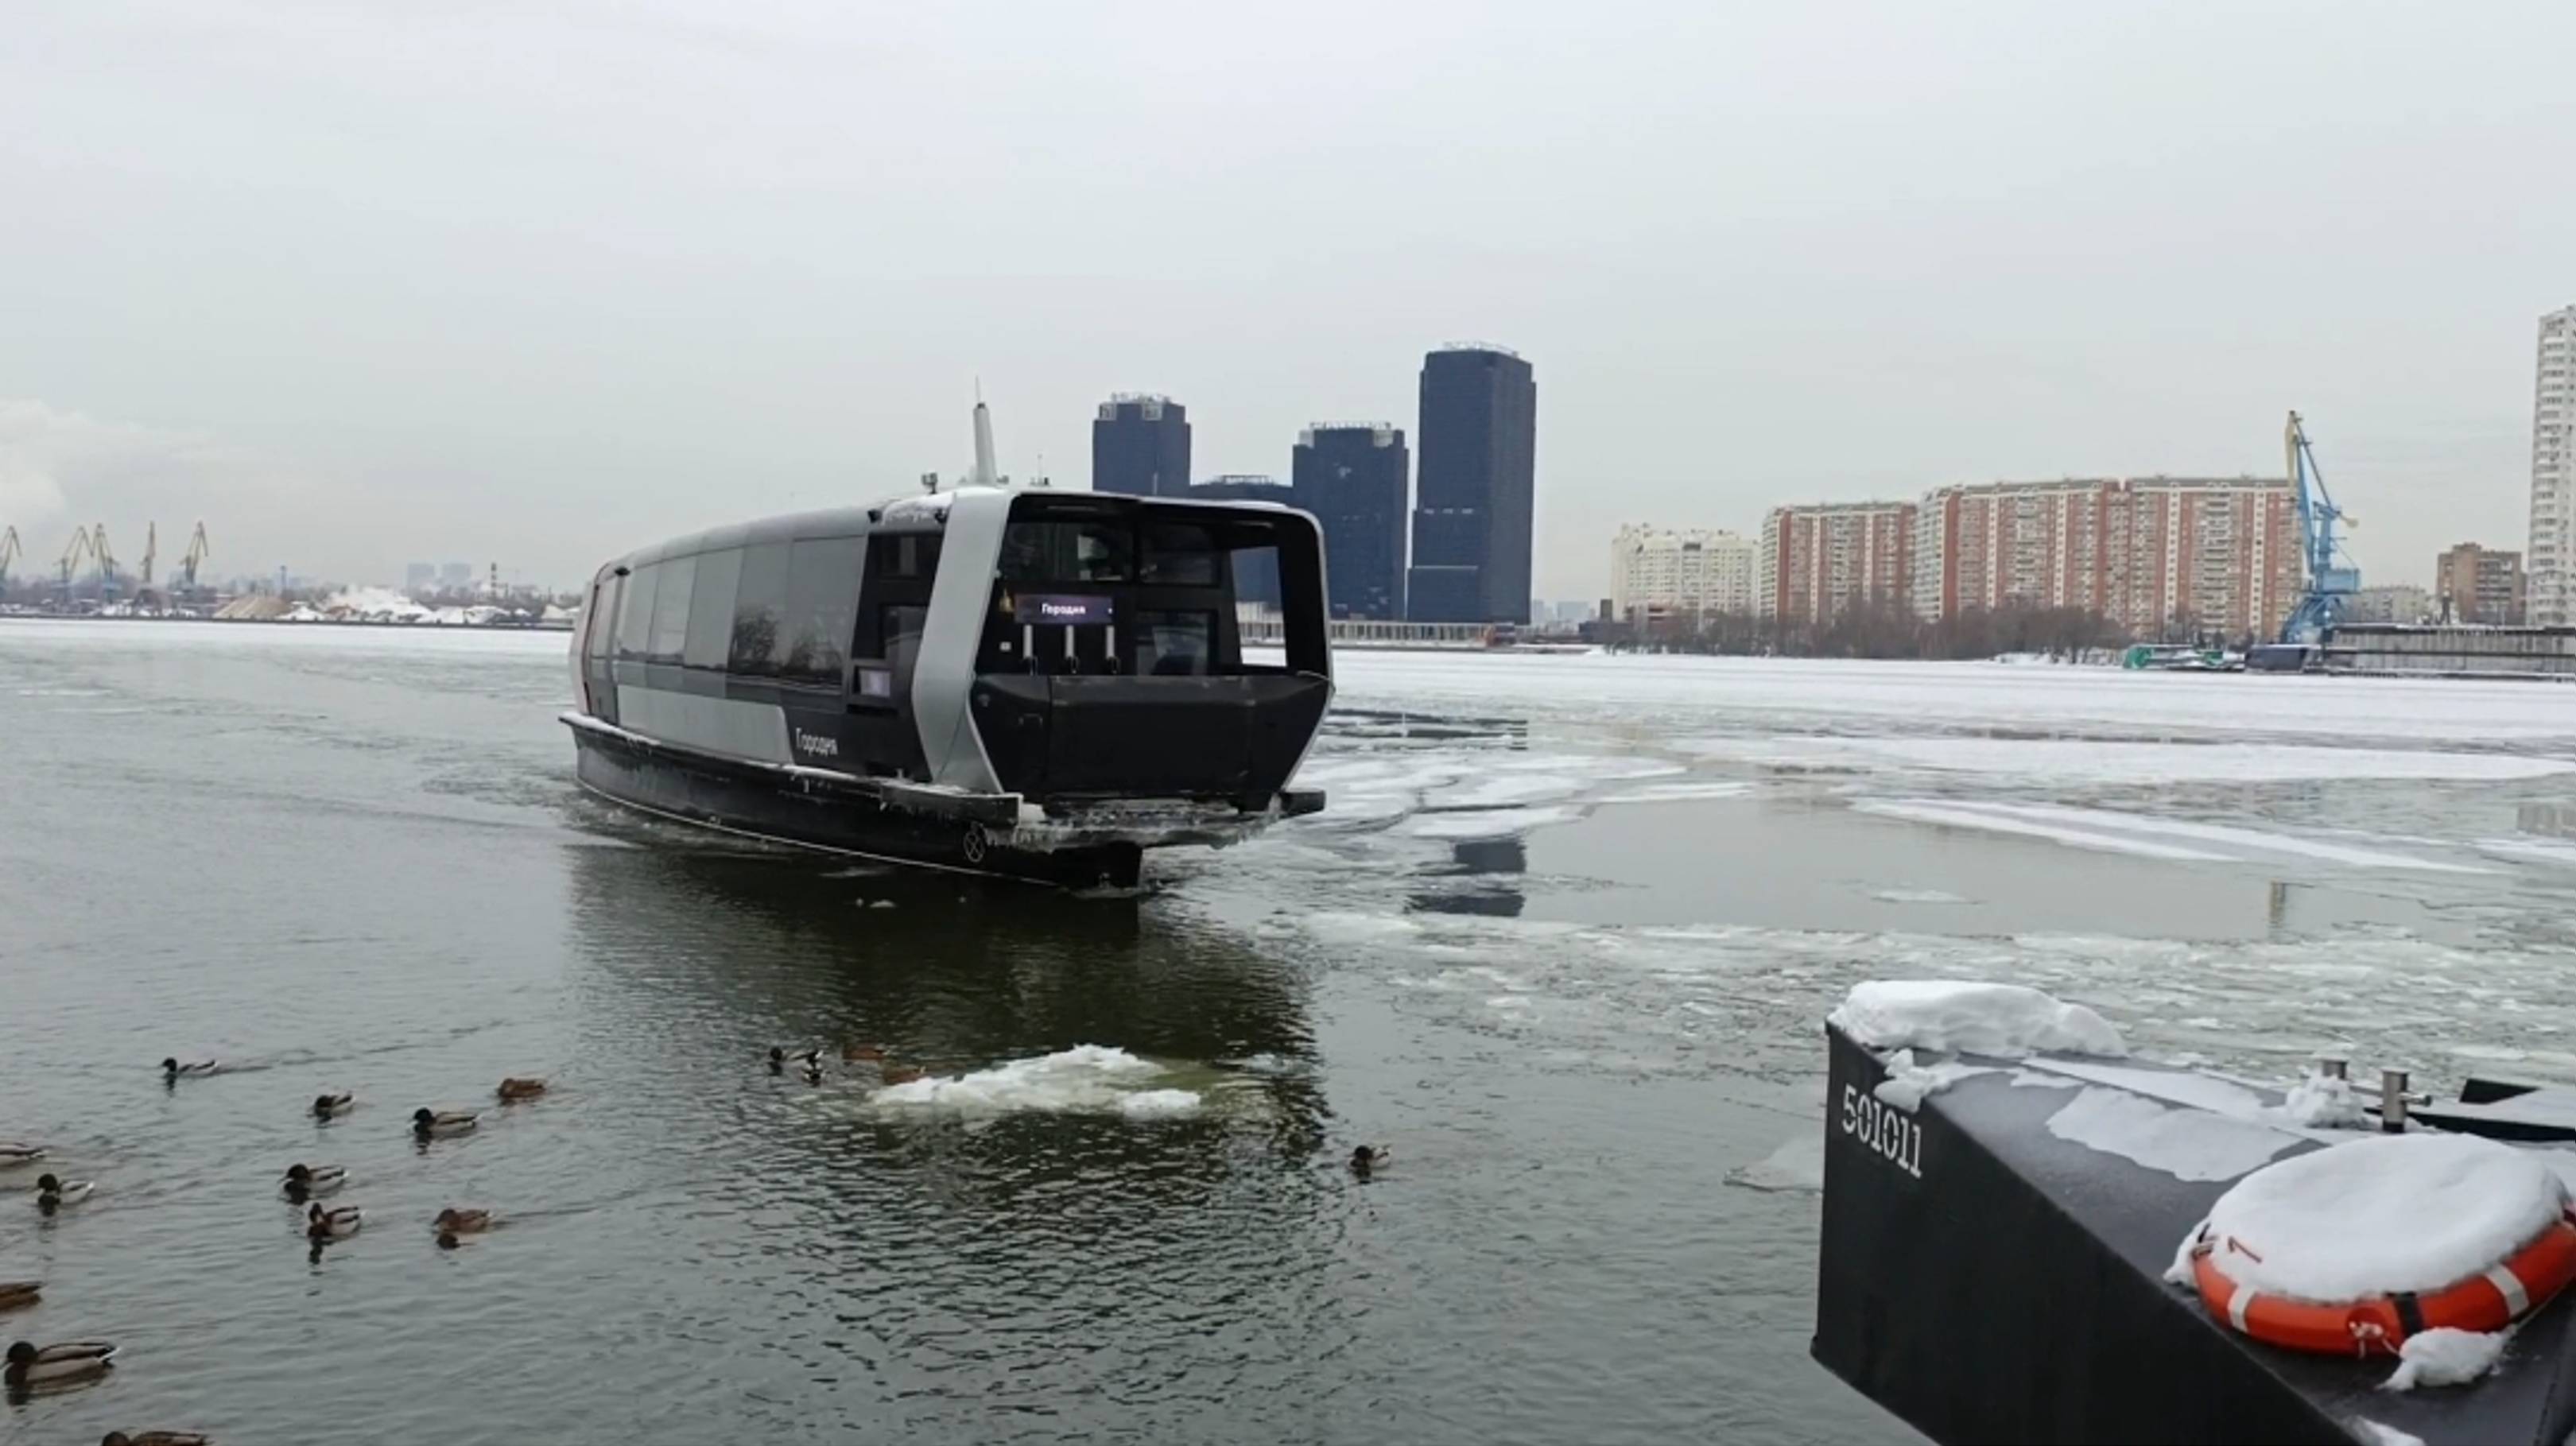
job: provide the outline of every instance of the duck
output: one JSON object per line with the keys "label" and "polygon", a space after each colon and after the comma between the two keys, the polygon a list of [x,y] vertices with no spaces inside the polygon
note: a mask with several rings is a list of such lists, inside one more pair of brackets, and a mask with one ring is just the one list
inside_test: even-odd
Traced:
{"label": "duck", "polygon": [[450,1207],[441,1210],[432,1225],[440,1234],[462,1234],[479,1233],[490,1229],[493,1223],[491,1213],[484,1209],[465,1209]]}
{"label": "duck", "polygon": [[503,1103],[517,1102],[536,1098],[544,1094],[548,1084],[543,1078],[529,1077],[508,1077],[501,1081],[496,1091],[497,1097]]}
{"label": "duck", "polygon": [[312,1106],[312,1113],[319,1120],[330,1120],[351,1110],[354,1106],[354,1094],[350,1092],[326,1093],[317,1095]]}
{"label": "duck", "polygon": [[210,1059],[183,1064],[174,1057],[165,1059],[161,1064],[166,1081],[175,1081],[181,1077],[210,1075],[218,1072],[218,1061]]}
{"label": "duck", "polygon": [[335,1192],[345,1185],[348,1173],[344,1167],[332,1166],[310,1167],[300,1162],[289,1166],[284,1175],[282,1189],[300,1203],[305,1197],[325,1195]]}
{"label": "duck", "polygon": [[477,1128],[479,1117],[476,1113],[465,1111],[436,1111],[426,1108],[417,1109],[412,1118],[413,1134],[422,1139],[451,1136],[469,1132]]}
{"label": "duck", "polygon": [[1390,1152],[1386,1148],[1364,1144],[1355,1147],[1348,1162],[1349,1168],[1354,1174],[1364,1179],[1369,1177],[1374,1169],[1384,1167],[1391,1162]]}
{"label": "duck", "polygon": [[774,1075],[783,1073],[786,1057],[783,1047],[773,1046],[769,1049],[767,1063],[769,1072]]}
{"label": "duck", "polygon": [[0,1169],[13,1169],[33,1164],[45,1158],[47,1153],[44,1148],[19,1142],[0,1141]]}
{"label": "duck", "polygon": [[35,1280],[0,1281],[0,1310],[13,1310],[37,1304],[40,1300],[43,1282]]}
{"label": "duck", "polygon": [[5,1371],[0,1376],[11,1387],[91,1379],[109,1370],[118,1348],[106,1342],[71,1342],[40,1347],[22,1340],[7,1347]]}
{"label": "duck", "polygon": [[842,1054],[844,1063],[857,1063],[862,1062],[882,1064],[886,1058],[885,1049],[880,1045],[861,1043],[844,1043]]}
{"label": "duck", "polygon": [[807,1065],[801,1072],[801,1077],[807,1085],[818,1086],[824,1082],[825,1075],[819,1063]]}
{"label": "duck", "polygon": [[920,1067],[889,1064],[880,1071],[883,1083],[889,1085],[902,1084],[926,1078],[926,1071]]}
{"label": "duck", "polygon": [[51,1172],[39,1177],[37,1184],[37,1205],[48,1215],[60,1207],[82,1203],[93,1193],[95,1186],[91,1181],[64,1181]]}
{"label": "duck", "polygon": [[314,1204],[308,1210],[308,1236],[317,1242],[328,1240],[344,1239],[358,1233],[362,1227],[362,1213],[354,1206],[337,1207],[326,1211],[320,1204]]}
{"label": "duck", "polygon": [[199,1432],[150,1430],[133,1434],[111,1430],[102,1440],[102,1446],[212,1446],[211,1438]]}

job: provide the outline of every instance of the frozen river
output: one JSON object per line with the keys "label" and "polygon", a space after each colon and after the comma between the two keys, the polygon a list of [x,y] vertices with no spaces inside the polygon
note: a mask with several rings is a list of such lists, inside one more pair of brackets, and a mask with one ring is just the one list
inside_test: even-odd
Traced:
{"label": "frozen river", "polygon": [[[1945,975],[2024,981],[2097,1008],[2143,1052],[2278,1077],[2328,1048],[2447,1087],[2468,1069],[2576,1080],[2576,691],[2542,686],[2139,674],[2039,667],[1345,653],[1337,709],[1305,772],[1332,807],[1237,849],[1157,858],[1145,898],[1099,902],[851,867],[634,820],[572,788],[559,636],[0,622],[0,735],[10,740],[0,856],[0,1138],[37,1137],[100,1192],[76,1219],[0,1209],[0,1279],[44,1275],[48,1299],[8,1334],[119,1339],[128,1355],[106,1386],[0,1406],[0,1441],[95,1440],[106,1428],[194,1427],[232,1439],[655,1441],[1900,1441],[1906,1430],[1808,1364],[1824,1011],[1858,978]],[[309,1261],[268,1183],[299,1157],[348,1165],[369,1231]],[[853,1071],[814,1089],[756,1068],[770,1043],[876,1040],[935,1076],[899,1099]],[[469,1138],[414,1152],[399,1125],[413,1105],[470,1103],[504,1073],[552,1074],[557,1092]],[[436,1252],[421,1226],[444,1203],[491,1206],[513,1223],[463,1252]],[[165,1094],[151,1063],[200,1051],[243,1067]],[[1363,1186],[1335,1164],[1358,1141],[1391,1145],[1398,1165]],[[359,1112],[318,1129],[297,1112],[322,1088],[356,1089]]]}

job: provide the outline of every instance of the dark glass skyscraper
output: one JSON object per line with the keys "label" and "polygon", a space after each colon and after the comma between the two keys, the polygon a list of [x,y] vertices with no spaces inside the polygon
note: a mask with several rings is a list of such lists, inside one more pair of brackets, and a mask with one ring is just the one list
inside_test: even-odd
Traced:
{"label": "dark glass skyscraper", "polygon": [[1318,424],[1302,432],[1294,453],[1292,476],[1296,505],[1318,517],[1324,537],[1329,610],[1334,618],[1402,620],[1406,615],[1409,460],[1405,432],[1388,424]]}
{"label": "dark glass skyscraper", "polygon": [[1092,448],[1092,490],[1139,496],[1180,496],[1190,484],[1191,432],[1184,406],[1165,397],[1145,394],[1119,394],[1100,404],[1094,425]]}
{"label": "dark glass skyscraper", "polygon": [[1531,365],[1507,350],[1483,346],[1456,346],[1428,353],[1421,373],[1418,435],[1422,452],[1409,581],[1409,619],[1434,622],[1528,622],[1533,544],[1535,387]]}

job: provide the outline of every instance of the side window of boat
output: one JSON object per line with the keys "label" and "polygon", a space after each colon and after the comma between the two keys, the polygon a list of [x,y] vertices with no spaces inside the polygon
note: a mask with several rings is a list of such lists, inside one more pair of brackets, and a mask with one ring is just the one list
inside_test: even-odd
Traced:
{"label": "side window of boat", "polygon": [[732,624],[736,608],[737,586],[744,560],[744,549],[734,548],[703,554],[698,558],[686,629],[684,663],[691,668],[722,669],[727,667]]}
{"label": "side window of boat", "polygon": [[594,661],[609,658],[616,627],[615,608],[621,579],[611,570],[604,570],[595,581],[590,598],[581,618],[585,656]]}
{"label": "side window of boat", "polygon": [[746,676],[775,676],[786,654],[783,637],[787,612],[791,546],[787,541],[755,545],[744,551],[734,605],[727,668],[730,673]]}
{"label": "side window of boat", "polygon": [[693,556],[666,560],[658,565],[650,635],[646,649],[647,663],[677,665],[683,661],[693,589],[698,557]]}
{"label": "side window of boat", "polygon": [[621,661],[642,662],[648,649],[659,564],[648,564],[634,569],[626,579],[622,591],[616,630],[616,658]]}
{"label": "side window of boat", "polygon": [[789,573],[785,655],[777,672],[784,680],[842,687],[856,615],[864,539],[855,537],[798,540],[792,544]]}

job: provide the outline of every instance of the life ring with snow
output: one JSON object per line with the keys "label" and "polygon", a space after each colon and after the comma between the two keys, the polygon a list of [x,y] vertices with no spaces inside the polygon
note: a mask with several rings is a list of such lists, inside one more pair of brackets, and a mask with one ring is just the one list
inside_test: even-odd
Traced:
{"label": "life ring with snow", "polygon": [[[2223,1244],[2204,1233],[2191,1249],[2194,1276],[2201,1299],[2215,1319],[2252,1338],[2291,1349],[2332,1354],[2395,1354],[2408,1336],[2440,1327],[2483,1333],[2499,1330],[2542,1306],[2576,1279],[2576,1208],[2570,1208],[2515,1253],[2484,1271],[2436,1291],[2397,1293],[2341,1302],[2314,1302],[2248,1290],[2220,1270],[2213,1257]],[[2230,1238],[2223,1248],[2245,1249]]]}

